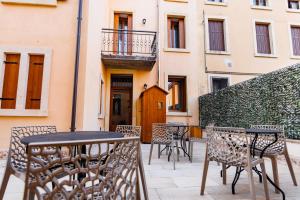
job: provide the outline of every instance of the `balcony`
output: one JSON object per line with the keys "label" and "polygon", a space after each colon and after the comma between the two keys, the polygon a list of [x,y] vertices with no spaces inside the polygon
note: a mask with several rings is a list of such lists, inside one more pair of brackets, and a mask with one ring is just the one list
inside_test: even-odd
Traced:
{"label": "balcony", "polygon": [[156,32],[148,31],[140,31],[116,29],[102,29],[102,50],[101,48],[102,61],[106,67],[110,68],[127,69],[151,70],[156,62],[157,52],[157,39]]}

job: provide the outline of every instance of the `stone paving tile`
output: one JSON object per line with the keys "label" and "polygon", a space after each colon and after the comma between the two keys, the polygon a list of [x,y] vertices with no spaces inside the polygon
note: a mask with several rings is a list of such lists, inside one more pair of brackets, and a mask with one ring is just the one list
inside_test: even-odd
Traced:
{"label": "stone paving tile", "polygon": [[[223,186],[220,176],[220,171],[221,167],[216,164],[218,163],[211,163],[209,168],[205,194],[204,196],[200,196],[200,187],[202,175],[205,145],[201,143],[195,145],[194,162],[190,163],[187,158],[180,154],[180,162],[176,162],[176,169],[174,172],[172,162],[167,162],[167,156],[163,155],[159,160],[157,157],[157,148],[155,145],[151,165],[148,165],[148,160],[150,145],[142,145],[142,151],[149,196],[150,200],[233,200],[250,200],[250,190],[248,184],[248,179],[246,173],[242,174],[236,188],[236,195],[231,195],[231,183],[234,177],[235,169],[233,168],[228,169],[227,176],[228,184]],[[287,200],[300,200],[300,187],[294,187],[287,167],[284,161],[279,161],[279,172],[281,185],[282,189],[286,192]],[[3,200],[15,200],[22,199],[24,184],[19,179],[12,177],[8,185],[6,194]],[[257,175],[255,176],[257,197],[257,200],[265,200],[263,186],[258,181]],[[269,184],[271,200],[280,200],[282,199],[280,195],[274,193],[274,188]],[[0,160],[0,180],[2,180],[5,164],[5,160]],[[272,179],[272,174],[270,161],[266,158],[266,165],[267,171]],[[300,182],[300,167],[294,165],[294,167],[299,184]]]}

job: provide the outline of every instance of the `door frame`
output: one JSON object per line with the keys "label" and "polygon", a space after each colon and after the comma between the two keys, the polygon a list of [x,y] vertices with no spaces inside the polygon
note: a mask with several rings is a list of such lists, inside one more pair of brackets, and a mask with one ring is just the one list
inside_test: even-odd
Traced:
{"label": "door frame", "polygon": [[[133,121],[132,117],[133,109],[133,75],[131,74],[111,74],[110,77],[110,94],[109,111],[109,129],[110,131],[114,131],[116,130],[111,130],[112,124],[111,125],[112,115],[112,105],[113,91],[128,91],[129,93],[131,104],[131,112],[129,114],[129,122],[131,125]],[[114,87],[114,89],[112,85],[113,77],[127,78],[131,78],[132,86],[131,88],[125,87]]]}

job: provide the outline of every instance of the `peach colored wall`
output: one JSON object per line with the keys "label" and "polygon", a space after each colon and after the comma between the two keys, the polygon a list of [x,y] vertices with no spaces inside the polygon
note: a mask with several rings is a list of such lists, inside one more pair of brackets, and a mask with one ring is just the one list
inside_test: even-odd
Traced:
{"label": "peach colored wall", "polygon": [[14,126],[52,124],[57,126],[59,130],[68,130],[70,125],[71,111],[72,92],[74,65],[76,26],[76,15],[77,5],[76,1],[67,1],[58,3],[57,7],[31,6],[0,4],[0,22],[1,26],[0,33],[0,44],[8,46],[49,48],[53,50],[49,92],[48,117],[0,117],[0,125],[1,129],[0,140],[0,148],[7,148],[9,143],[10,128]]}
{"label": "peach colored wall", "polygon": [[[228,42],[230,46],[230,55],[215,55],[207,54],[207,69],[210,71],[256,73],[266,73],[275,70],[293,63],[299,63],[300,59],[291,59],[291,52],[290,33],[288,27],[288,23],[293,23],[300,24],[300,13],[287,12],[287,1],[270,0],[270,10],[256,9],[251,8],[250,0],[240,0],[238,1],[228,0],[227,6],[221,6],[207,5],[203,0],[200,6],[201,10],[204,10],[206,16],[216,16],[227,17],[228,27]],[[274,46],[276,53],[274,57],[261,57],[255,56],[255,49],[254,20],[265,20],[273,22],[274,41]],[[232,61],[232,67],[230,68],[225,65],[226,60]],[[240,76],[242,81],[244,76]],[[202,29],[205,25],[201,25]]]}

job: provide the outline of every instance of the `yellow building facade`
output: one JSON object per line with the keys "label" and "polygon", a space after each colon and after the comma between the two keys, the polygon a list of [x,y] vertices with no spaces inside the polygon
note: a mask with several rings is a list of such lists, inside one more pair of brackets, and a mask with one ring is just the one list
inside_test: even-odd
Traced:
{"label": "yellow building facade", "polygon": [[[169,92],[167,97],[166,114],[167,121],[177,121],[193,124],[199,124],[199,109],[198,100],[199,96],[300,61],[298,50],[300,46],[300,14],[299,7],[287,0],[278,1],[274,0],[259,1],[245,0],[142,0],[84,0],[82,10],[82,24],[81,28],[76,123],[76,130],[113,130],[116,124],[141,124],[141,115],[140,94],[147,88],[156,85]],[[77,16],[79,0],[0,0],[0,36],[0,89],[1,97],[0,120],[1,133],[0,138],[0,148],[7,148],[9,142],[10,128],[14,126],[55,124],[61,132],[70,129],[71,120],[75,62]]]}

